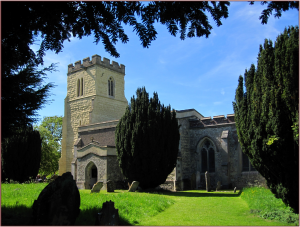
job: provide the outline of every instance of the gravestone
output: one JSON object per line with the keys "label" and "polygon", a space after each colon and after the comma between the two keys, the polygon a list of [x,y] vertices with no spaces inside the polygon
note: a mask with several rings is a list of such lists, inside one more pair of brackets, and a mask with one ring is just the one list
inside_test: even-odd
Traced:
{"label": "gravestone", "polygon": [[100,191],[103,186],[103,182],[99,181],[97,182],[93,185],[93,186],[91,190],[91,193],[97,192],[101,192]]}
{"label": "gravestone", "polygon": [[131,192],[135,192],[135,191],[137,188],[139,184],[139,182],[137,181],[133,181],[128,191]]}
{"label": "gravestone", "polygon": [[197,171],[196,176],[196,189],[199,189],[200,185],[200,176],[201,176],[199,171]]}
{"label": "gravestone", "polygon": [[216,191],[220,190],[222,186],[220,181],[218,181],[217,184]]}
{"label": "gravestone", "polygon": [[114,183],[112,181],[108,180],[107,183],[107,192],[114,192]]}
{"label": "gravestone", "polygon": [[76,218],[77,218],[80,212],[80,195],[75,180],[73,180],[73,177],[70,172],[67,172],[62,175],[57,177],[54,181],[48,184],[42,191],[38,197],[38,199],[34,201],[32,208],[32,216],[29,225],[36,225],[40,226],[45,225],[53,225],[57,226],[62,225],[75,225]]}
{"label": "gravestone", "polygon": [[206,187],[207,192],[211,191],[210,190],[210,177],[208,171],[205,172]]}
{"label": "gravestone", "polygon": [[234,189],[234,193],[236,193],[236,186]]}
{"label": "gravestone", "polygon": [[95,224],[95,225],[106,226],[115,226],[119,225],[119,218],[118,209],[115,209],[114,206],[114,201],[113,203],[110,199],[109,203],[108,201],[104,203],[103,204],[102,208],[99,213],[97,213]]}

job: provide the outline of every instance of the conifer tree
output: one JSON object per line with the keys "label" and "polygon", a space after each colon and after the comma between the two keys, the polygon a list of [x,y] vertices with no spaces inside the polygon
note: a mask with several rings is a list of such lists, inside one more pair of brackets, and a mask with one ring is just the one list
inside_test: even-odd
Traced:
{"label": "conifer tree", "polygon": [[175,167],[178,153],[179,137],[179,130],[175,111],[171,109],[170,105],[166,107],[159,102],[158,95],[155,91],[153,97],[149,99],[149,95],[144,87],[137,89],[136,93],[137,97],[132,96],[130,105],[128,106],[124,115],[120,120],[116,129],[116,147],[119,165],[123,174],[129,182],[135,181],[139,181],[142,188],[152,188],[164,183],[167,177]]}
{"label": "conifer tree", "polygon": [[284,30],[284,33],[278,36],[274,47],[271,40],[265,40],[264,45],[259,48],[257,68],[252,64],[249,71],[245,70],[244,79],[246,91],[244,91],[243,78],[239,76],[239,83],[236,93],[235,102],[233,102],[237,131],[243,152],[248,156],[252,164],[255,168],[266,180],[268,186],[277,198],[281,198],[283,202],[293,208],[295,212],[299,213],[299,185],[299,154],[298,135],[299,93],[299,27],[290,27]]}
{"label": "conifer tree", "polygon": [[4,139],[1,144],[2,147],[1,152],[1,157],[2,161],[1,172],[2,173],[1,180],[3,181],[12,179],[21,183],[29,179],[29,177],[34,178],[37,176],[39,170],[41,158],[41,140],[39,132],[37,130],[33,130],[32,126],[22,129],[18,130],[12,137]]}

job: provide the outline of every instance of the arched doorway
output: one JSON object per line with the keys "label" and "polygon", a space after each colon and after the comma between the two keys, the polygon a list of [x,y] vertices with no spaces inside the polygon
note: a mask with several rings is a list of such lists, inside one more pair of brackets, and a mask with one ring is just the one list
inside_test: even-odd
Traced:
{"label": "arched doorway", "polygon": [[92,162],[91,162],[86,166],[85,173],[85,189],[92,189],[93,185],[97,182],[98,176],[98,171],[96,165]]}

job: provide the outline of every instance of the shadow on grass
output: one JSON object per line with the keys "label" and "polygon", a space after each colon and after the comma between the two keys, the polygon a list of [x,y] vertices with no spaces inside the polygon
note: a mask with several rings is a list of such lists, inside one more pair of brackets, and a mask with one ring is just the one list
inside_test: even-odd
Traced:
{"label": "shadow on grass", "polygon": [[30,220],[32,213],[32,209],[24,205],[16,205],[12,207],[1,206],[1,225],[12,226],[22,226],[29,225]]}
{"label": "shadow on grass", "polygon": [[[82,226],[93,226],[95,225],[96,217],[97,213],[99,213],[100,209],[95,207],[96,208],[91,208],[83,210],[81,210],[79,215],[76,220],[75,225]],[[121,216],[119,216],[119,225],[122,226],[131,226],[131,225],[126,219]]]}
{"label": "shadow on grass", "polygon": [[[165,190],[159,190],[161,191],[153,192],[149,192],[147,193],[160,194],[171,196],[182,197],[238,197],[241,195],[242,191],[243,190],[240,190],[236,193],[233,192],[233,190],[221,191],[200,192],[197,190],[196,189],[194,193],[192,190],[187,191],[183,191],[173,192]],[[141,193],[143,193],[142,191]]]}
{"label": "shadow on grass", "polygon": [[[27,206],[21,205],[16,205],[12,207],[1,206],[1,226],[25,226],[30,225],[30,221],[32,213],[32,208],[28,208]],[[94,226],[95,224],[96,219],[96,215],[99,211],[99,209],[97,208],[90,208],[92,209],[81,210],[79,215],[76,220],[75,225],[84,226]],[[130,226],[131,224],[125,219],[121,216],[119,218],[119,225],[126,226]]]}

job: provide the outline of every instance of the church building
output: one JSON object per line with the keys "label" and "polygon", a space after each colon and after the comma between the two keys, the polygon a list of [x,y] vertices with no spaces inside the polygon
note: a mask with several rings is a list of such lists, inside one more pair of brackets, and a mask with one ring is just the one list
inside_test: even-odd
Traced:
{"label": "church building", "polygon": [[[113,181],[116,188],[122,188],[123,176],[118,164],[115,143],[115,130],[119,120],[125,112],[128,103],[125,97],[125,66],[105,58],[101,59],[100,55],[93,55],[91,61],[89,57],[75,63],[68,65],[67,82],[67,94],[64,104],[62,150],[59,162],[59,174],[61,175],[66,172],[71,172],[79,189],[90,189],[98,181],[103,181],[105,190],[107,180]],[[222,115],[212,117],[205,117],[194,109],[175,111],[179,126],[180,136],[179,150],[176,167],[161,187],[172,190],[184,190],[204,188],[206,183],[204,175],[207,170],[210,175],[212,188],[216,187],[218,181],[222,183],[222,188],[229,188],[256,185],[265,185],[265,180],[251,165],[247,156],[243,154],[237,136],[234,118],[234,114]]]}

